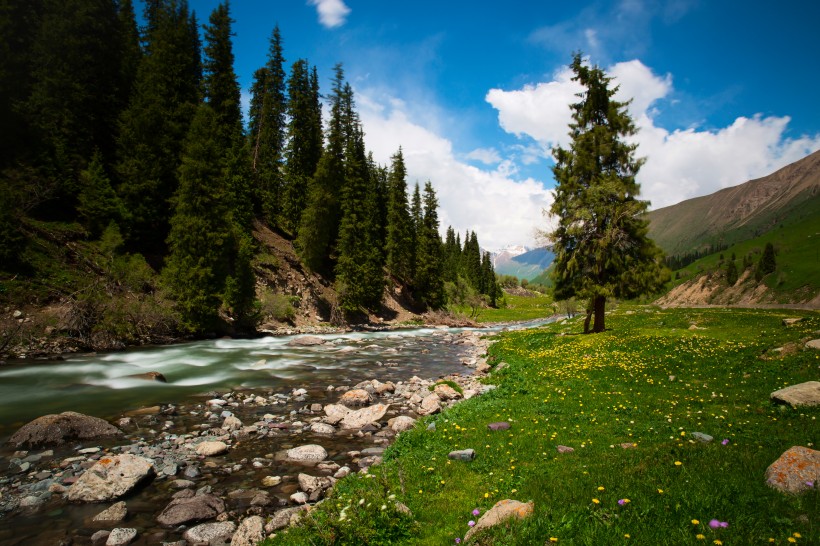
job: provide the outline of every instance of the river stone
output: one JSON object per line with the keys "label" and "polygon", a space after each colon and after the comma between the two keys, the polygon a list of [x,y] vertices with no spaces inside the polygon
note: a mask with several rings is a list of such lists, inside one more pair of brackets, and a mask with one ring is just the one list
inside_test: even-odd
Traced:
{"label": "river stone", "polygon": [[394,432],[398,433],[415,428],[416,420],[408,416],[399,416],[394,419],[391,419],[389,423],[391,428]]}
{"label": "river stone", "polygon": [[344,417],[341,422],[342,429],[359,429],[371,423],[379,421],[387,412],[389,405],[383,404],[377,404],[351,412]]}
{"label": "river stone", "polygon": [[279,476],[265,476],[262,480],[262,485],[265,487],[273,487],[278,485],[282,482],[282,478]]}
{"label": "river stone", "polygon": [[30,447],[36,447],[49,444],[62,444],[69,441],[82,440],[89,440],[119,435],[121,431],[106,421],[98,418],[74,412],[69,411],[59,414],[51,414],[40,417],[23,426],[9,439],[9,443],[15,447],[25,446]]}
{"label": "river stone", "polygon": [[807,348],[820,350],[820,339],[815,339],[807,342],[805,346],[807,347]]}
{"label": "river stone", "polygon": [[310,495],[317,491],[323,492],[332,486],[335,482],[334,478],[326,477],[317,477],[302,473],[300,473],[297,478],[301,490]]}
{"label": "river stone", "polygon": [[330,404],[325,406],[324,410],[327,416],[325,420],[332,425],[338,424],[351,410],[345,406],[340,404]]}
{"label": "river stone", "polygon": [[231,546],[256,546],[256,544],[266,538],[264,528],[264,519],[259,516],[251,516],[242,521],[230,542]]}
{"label": "river stone", "polygon": [[116,522],[124,520],[127,514],[127,509],[125,501],[120,501],[93,517],[93,522]]}
{"label": "river stone", "polygon": [[325,340],[316,336],[301,336],[291,340],[288,344],[290,346],[314,346],[323,345],[327,342]]}
{"label": "river stone", "polygon": [[188,523],[212,519],[225,512],[225,504],[221,499],[210,494],[203,494],[188,498],[181,498],[173,499],[163,510],[156,519],[159,524],[167,526],[175,526]]}
{"label": "river stone", "polygon": [[143,379],[143,380],[167,383],[167,381],[165,377],[162,373],[154,371],[129,375],[126,377],[130,378]]}
{"label": "river stone", "polygon": [[796,446],[787,450],[773,463],[767,469],[765,473],[767,484],[771,487],[785,493],[797,494],[813,488],[820,483],[820,451],[801,446]]}
{"label": "river stone", "polygon": [[204,544],[213,545],[230,544],[232,536],[236,530],[236,523],[229,521],[223,522],[214,522],[201,524],[186,530],[183,534],[183,538],[191,544]]}
{"label": "river stone", "polygon": [[533,514],[534,506],[533,502],[525,503],[516,500],[506,499],[498,502],[489,510],[485,512],[472,528],[468,531],[464,538],[464,542],[468,542],[473,536],[480,531],[502,523],[512,518],[521,519],[525,519]]}
{"label": "river stone", "polygon": [[290,449],[287,452],[287,456],[288,460],[296,462],[311,462],[318,463],[327,458],[327,452],[323,447],[315,444],[310,444]]}
{"label": "river stone", "polygon": [[337,431],[332,425],[325,423],[318,422],[314,423],[310,426],[310,431],[317,434],[333,434]]}
{"label": "river stone", "polygon": [[96,532],[91,536],[91,542],[95,545],[104,544],[112,531],[106,530],[100,530]]}
{"label": "river stone", "polygon": [[425,415],[429,415],[437,413],[442,409],[440,404],[441,400],[437,394],[434,392],[431,393],[422,400],[420,407],[420,413]]}
{"label": "river stone", "polygon": [[308,495],[305,493],[300,491],[293,494],[289,497],[292,502],[296,504],[306,504],[309,499]]}
{"label": "river stone", "polygon": [[363,389],[353,389],[344,393],[338,402],[346,407],[357,406],[364,406],[372,402],[372,395]]}
{"label": "river stone", "polygon": [[475,451],[472,449],[461,450],[453,451],[448,454],[448,458],[453,460],[472,461],[475,457]]}
{"label": "river stone", "polygon": [[463,397],[460,393],[450,386],[446,384],[442,383],[435,386],[433,392],[442,400],[453,400]]}
{"label": "river stone", "polygon": [[276,512],[266,525],[264,530],[268,533],[271,533],[297,523],[301,517],[303,507],[291,507]]}
{"label": "river stone", "polygon": [[105,543],[106,546],[124,546],[131,543],[137,537],[137,529],[133,528],[115,528],[109,534]]}
{"label": "river stone", "polygon": [[243,424],[240,419],[233,415],[230,415],[225,418],[221,427],[223,429],[229,431],[237,430],[243,427]]}
{"label": "river stone", "polygon": [[200,443],[196,447],[197,454],[207,457],[220,455],[228,451],[228,448],[227,444],[221,441],[208,441]]}
{"label": "river stone", "polygon": [[116,456],[104,457],[83,473],[69,489],[67,493],[68,500],[83,502],[105,502],[122,496],[132,490],[142,481],[154,475],[153,460],[129,454],[122,454]]}
{"label": "river stone", "polygon": [[816,381],[810,381],[787,387],[774,392],[770,396],[773,401],[788,404],[794,407],[801,406],[815,406],[820,405],[820,382]]}

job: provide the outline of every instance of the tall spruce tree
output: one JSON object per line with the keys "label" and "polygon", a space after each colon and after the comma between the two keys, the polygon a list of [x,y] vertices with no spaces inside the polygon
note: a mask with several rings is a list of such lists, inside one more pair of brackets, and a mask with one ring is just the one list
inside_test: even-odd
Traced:
{"label": "tall spruce tree", "polygon": [[225,151],[233,147],[242,135],[242,125],[240,101],[240,89],[234,69],[234,57],[231,38],[233,34],[231,28],[233,21],[230,16],[229,2],[226,0],[214,9],[209,18],[209,24],[205,26],[206,44],[204,50],[204,84],[205,98],[216,116],[219,133],[217,137]]}
{"label": "tall spruce tree", "polygon": [[442,244],[439,236],[438,203],[432,184],[428,181],[425,185],[424,194],[424,213],[417,234],[416,265],[414,283],[414,297],[430,308],[439,308],[445,303],[444,286],[442,275]]}
{"label": "tall spruce tree", "polygon": [[446,282],[456,282],[458,278],[460,270],[461,254],[462,252],[459,240],[452,226],[448,226],[445,239],[444,248],[444,256],[443,277]]}
{"label": "tall spruce tree", "polygon": [[605,305],[608,297],[633,297],[657,289],[665,279],[661,252],[647,236],[648,223],[644,216],[649,203],[638,199],[639,189],[635,177],[644,160],[634,158],[637,145],[625,143],[625,139],[637,132],[626,110],[627,104],[611,99],[618,88],[609,87],[610,79],[600,68],[587,66],[580,55],[576,53],[570,66],[576,80],[584,89],[579,95],[580,101],[572,105],[571,141],[569,149],[558,147],[554,150],[555,162],[553,173],[557,183],[554,202],[549,211],[558,219],[558,226],[550,235],[556,252],[555,267],[552,275],[556,299],[584,298],[589,300],[585,331],[594,312],[593,332],[605,330]]}
{"label": "tall spruce tree", "polygon": [[410,215],[408,200],[406,178],[407,174],[401,147],[392,157],[392,163],[388,178],[387,227],[385,251],[387,266],[391,273],[401,281],[407,283],[412,279],[414,258],[413,251],[413,220]]}
{"label": "tall spruce tree", "polygon": [[483,293],[482,286],[481,252],[476,233],[468,231],[465,236],[465,241],[462,256],[462,273],[470,286],[480,293]]}

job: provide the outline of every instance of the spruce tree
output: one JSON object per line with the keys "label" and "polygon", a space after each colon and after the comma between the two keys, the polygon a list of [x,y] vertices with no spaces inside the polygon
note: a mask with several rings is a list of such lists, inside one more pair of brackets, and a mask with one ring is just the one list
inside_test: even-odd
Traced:
{"label": "spruce tree", "polygon": [[644,160],[634,158],[637,145],[625,143],[625,139],[635,134],[636,129],[626,110],[627,103],[616,102],[612,98],[617,89],[609,86],[611,80],[600,68],[585,65],[580,54],[576,54],[570,67],[574,73],[573,79],[583,86],[580,101],[572,105],[571,142],[568,150],[558,146],[554,151],[555,161],[553,172],[557,184],[551,214],[558,218],[558,226],[550,235],[556,254],[553,278],[556,300],[579,297],[589,300],[585,332],[594,313],[593,332],[605,330],[605,304],[608,297],[630,298],[656,290],[665,279],[661,252],[647,236],[648,224],[644,216],[649,203],[638,199],[639,189],[635,177]]}
{"label": "spruce tree", "polygon": [[738,270],[733,257],[727,264],[726,269],[726,275],[727,283],[730,287],[735,285],[738,279]]}
{"label": "spruce tree", "polygon": [[413,220],[410,215],[407,193],[406,170],[402,152],[400,148],[392,158],[392,163],[388,178],[387,229],[385,246],[387,267],[394,276],[401,281],[407,283],[412,279],[413,265]]}
{"label": "spruce tree", "polygon": [[764,251],[757,265],[755,272],[755,277],[758,282],[768,275],[776,270],[776,261],[774,248],[771,242],[767,242],[764,248]]}
{"label": "spruce tree", "polygon": [[455,282],[458,278],[460,270],[461,256],[462,251],[460,245],[460,241],[457,237],[455,232],[452,226],[448,226],[445,239],[444,248],[444,258],[443,277],[446,282]]}
{"label": "spruce tree", "polygon": [[465,236],[465,241],[462,256],[462,266],[461,264],[462,273],[470,286],[480,293],[483,293],[482,286],[481,252],[476,233],[468,231]]}
{"label": "spruce tree", "polygon": [[80,189],[78,199],[78,210],[79,216],[92,238],[99,237],[110,222],[120,222],[123,215],[122,205],[112,186],[103,164],[102,156],[98,151],[94,155],[87,168],[80,173]]}
{"label": "spruce tree", "polygon": [[419,234],[422,228],[423,220],[423,213],[420,189],[416,181],[411,201],[410,212],[412,227],[412,239],[411,244],[413,260],[412,277],[415,279],[418,250],[418,244]]}
{"label": "spruce tree", "polygon": [[428,307],[434,309],[439,308],[445,303],[444,292],[444,284],[442,276],[442,243],[438,232],[439,228],[438,213],[437,214],[438,202],[432,185],[429,181],[425,183],[424,196],[424,213],[417,234],[417,248],[414,284],[414,296]]}
{"label": "spruce tree", "polygon": [[234,69],[234,57],[231,39],[232,35],[231,26],[234,21],[230,17],[229,2],[226,0],[214,9],[209,18],[209,23],[205,28],[206,44],[204,50],[204,85],[205,97],[217,118],[218,136],[223,150],[227,151],[236,144],[241,136],[242,130],[240,99],[240,89]]}

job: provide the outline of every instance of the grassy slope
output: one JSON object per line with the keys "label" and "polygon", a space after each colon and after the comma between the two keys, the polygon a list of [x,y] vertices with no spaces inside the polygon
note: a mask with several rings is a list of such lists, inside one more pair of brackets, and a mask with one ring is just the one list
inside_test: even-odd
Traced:
{"label": "grassy slope", "polygon": [[[496,309],[490,308],[482,308],[475,322],[488,323],[531,320],[548,317],[555,313],[551,297],[540,294],[529,297],[505,294],[505,305]],[[470,309],[466,307],[455,307],[453,310],[466,316],[470,315]]]}
{"label": "grassy slope", "polygon": [[[267,544],[452,544],[466,533],[474,508],[482,512],[504,497],[535,502],[535,515],[527,521],[497,528],[481,544],[543,544],[553,538],[564,544],[713,544],[789,543],[789,538],[800,544],[820,543],[820,488],[796,497],[779,494],[765,485],[764,470],[791,445],[816,446],[820,438],[820,408],[796,410],[771,404],[768,393],[784,386],[818,378],[820,352],[803,349],[799,341],[820,329],[820,314],[790,311],[789,316],[803,316],[807,319],[789,328],[781,325],[784,312],[757,310],[663,310],[638,308],[616,312],[608,317],[609,332],[592,336],[574,335],[581,328],[577,321],[529,331],[504,333],[490,351],[494,358],[510,364],[490,377],[499,387],[488,394],[462,403],[440,415],[425,418],[417,428],[402,435],[386,454],[386,462],[366,475],[344,479],[304,526],[279,535]],[[478,456],[470,463],[447,461],[449,450],[474,448]],[[485,425],[502,419],[513,423],[510,431],[490,432]],[[706,445],[691,440],[694,430],[715,436],[715,441]],[[394,509],[394,498],[412,509],[412,519]],[[706,524],[713,518],[730,524],[714,531]],[[575,447],[575,453],[558,455],[558,444]],[[789,348],[778,356],[770,350],[785,345]],[[635,449],[621,449],[621,443],[636,443]],[[436,431],[425,430],[428,422],[436,421]]]}

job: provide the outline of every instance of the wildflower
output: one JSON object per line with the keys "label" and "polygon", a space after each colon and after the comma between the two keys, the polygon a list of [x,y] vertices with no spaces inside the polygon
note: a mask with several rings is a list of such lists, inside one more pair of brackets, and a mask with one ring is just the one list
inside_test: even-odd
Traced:
{"label": "wildflower", "polygon": [[675,461],[674,464],[676,466],[681,466],[683,463],[680,461]]}
{"label": "wildflower", "polygon": [[793,533],[793,535],[795,538],[801,538],[802,535],[798,532]]}
{"label": "wildflower", "polygon": [[599,491],[603,491],[606,489],[602,486],[600,486],[596,489]]}
{"label": "wildflower", "polygon": [[728,439],[723,439],[721,443],[721,444],[725,446],[726,445],[729,443],[729,439],[727,438]]}
{"label": "wildflower", "polygon": [[721,540],[717,540],[717,539],[712,542],[716,545],[719,546],[721,546],[723,544]]}
{"label": "wildflower", "polygon": [[720,521],[716,519],[711,519],[708,525],[713,529],[716,529],[720,527]]}
{"label": "wildflower", "polygon": [[468,522],[468,526],[471,527],[475,526],[475,521],[471,520]]}
{"label": "wildflower", "polygon": [[484,498],[488,498],[489,497],[489,493],[485,492],[484,497]]}
{"label": "wildflower", "polygon": [[659,494],[663,494],[664,492],[664,490],[659,488],[658,490],[657,488],[657,490]]}
{"label": "wildflower", "polygon": [[622,499],[618,500],[618,504],[622,506],[627,504],[631,501],[627,498]]}
{"label": "wildflower", "polygon": [[593,498],[592,501],[594,504],[598,504],[600,503],[599,499],[595,498]]}
{"label": "wildflower", "polygon": [[695,519],[692,519],[691,522],[693,525],[698,525],[700,523],[699,520]]}
{"label": "wildflower", "polygon": [[697,534],[696,537],[697,540],[704,540],[706,538],[705,535],[701,534]]}
{"label": "wildflower", "polygon": [[472,511],[472,515],[477,516],[480,514],[480,510],[477,508]]}
{"label": "wildflower", "polygon": [[549,541],[552,543],[556,543],[558,542],[558,538],[556,537],[550,537]]}
{"label": "wildflower", "polygon": [[797,542],[795,538],[791,537],[788,537],[787,541],[791,543],[795,543]]}
{"label": "wildflower", "polygon": [[628,539],[631,538],[630,534],[624,534],[624,538]]}
{"label": "wildflower", "polygon": [[360,506],[364,504],[365,503],[365,499],[363,498],[361,499],[360,500],[358,504],[360,505]]}
{"label": "wildflower", "polygon": [[383,511],[388,507],[386,505],[382,505],[380,509]]}
{"label": "wildflower", "polygon": [[455,537],[455,543],[457,544],[461,543],[461,538],[457,537],[456,539]]}

